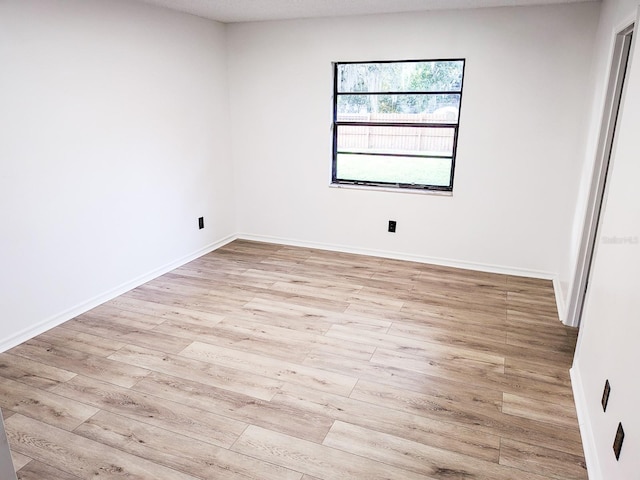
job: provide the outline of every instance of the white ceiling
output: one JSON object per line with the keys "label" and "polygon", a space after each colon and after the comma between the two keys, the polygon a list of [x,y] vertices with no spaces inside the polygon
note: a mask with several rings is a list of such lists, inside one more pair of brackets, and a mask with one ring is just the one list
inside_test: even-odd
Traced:
{"label": "white ceiling", "polygon": [[302,18],[359,15],[368,14],[410,12],[430,10],[474,8],[544,4],[569,3],[590,0],[138,0],[146,3],[160,6],[227,23]]}

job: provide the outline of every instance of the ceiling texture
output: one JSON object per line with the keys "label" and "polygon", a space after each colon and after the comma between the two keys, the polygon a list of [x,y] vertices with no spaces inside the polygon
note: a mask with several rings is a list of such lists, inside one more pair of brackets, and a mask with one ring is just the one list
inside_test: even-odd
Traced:
{"label": "ceiling texture", "polygon": [[570,3],[590,0],[135,0],[226,23],[322,17],[327,17],[406,12],[414,12],[430,10],[457,9],[566,3]]}

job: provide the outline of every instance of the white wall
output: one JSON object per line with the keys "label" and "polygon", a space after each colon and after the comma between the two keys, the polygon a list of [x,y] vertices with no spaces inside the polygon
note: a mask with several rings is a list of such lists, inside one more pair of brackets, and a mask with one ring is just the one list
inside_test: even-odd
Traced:
{"label": "white wall", "polygon": [[[579,413],[590,476],[594,480],[622,480],[637,478],[640,467],[640,416],[637,409],[640,404],[640,383],[638,379],[640,324],[637,314],[640,310],[639,282],[640,262],[640,212],[640,193],[637,186],[640,175],[638,127],[640,123],[640,49],[635,45],[627,78],[608,178],[608,183],[590,281],[572,373],[575,397]],[[595,66],[598,76],[595,92],[595,105],[592,117],[596,136],[602,114],[607,75],[610,68],[614,35],[636,17],[638,1],[611,0],[604,3],[598,33],[598,54]],[[626,434],[619,462],[614,458],[612,447],[617,427],[621,420]],[[612,389],[607,412],[603,412],[600,402],[606,378],[610,380]],[[594,160],[588,158],[585,168],[589,173]],[[621,243],[615,243],[614,238],[621,239]],[[582,212],[577,208],[576,216]]]}
{"label": "white wall", "polygon": [[[235,232],[230,149],[225,27],[217,23],[132,2],[84,0],[7,0],[0,2],[0,312],[0,351],[47,327],[68,318],[205,249]],[[197,230],[197,217],[205,216],[206,229]]]}
{"label": "white wall", "polygon": [[[555,274],[566,256],[582,156],[582,146],[589,94],[587,81],[599,8],[598,2],[567,5],[505,8],[240,24],[229,25],[228,32],[233,151],[236,179],[239,234],[252,238],[272,238],[287,242],[331,246],[349,250],[395,252],[402,256],[510,270]],[[330,188],[331,171],[332,61],[439,58],[462,57],[467,59],[453,197]],[[388,219],[398,220],[397,234],[386,233]]]}

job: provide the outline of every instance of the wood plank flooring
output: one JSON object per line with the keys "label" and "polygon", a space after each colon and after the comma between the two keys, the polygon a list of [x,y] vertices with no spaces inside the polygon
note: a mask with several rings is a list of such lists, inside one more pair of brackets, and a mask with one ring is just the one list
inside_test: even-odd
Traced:
{"label": "wood plank flooring", "polygon": [[0,355],[0,403],[20,480],[155,479],[177,480],[210,479],[301,480],[450,479],[529,480],[587,478],[568,372],[578,334],[558,321],[551,282],[370,257],[237,240]]}

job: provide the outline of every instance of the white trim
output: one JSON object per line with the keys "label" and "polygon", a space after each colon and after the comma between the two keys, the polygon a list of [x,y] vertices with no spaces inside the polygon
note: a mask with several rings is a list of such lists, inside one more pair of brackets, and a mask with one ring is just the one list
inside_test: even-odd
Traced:
{"label": "white trim", "polygon": [[638,18],[640,14],[640,8],[636,7],[632,13],[631,13],[623,20],[616,26],[611,30],[610,34],[613,34],[614,38],[615,43],[615,37],[621,32],[625,30],[630,28],[630,27],[638,22]]}
{"label": "white trim", "polygon": [[1,412],[0,413],[0,473],[3,479],[8,480],[17,480],[16,471],[13,463],[10,446],[8,442],[3,419]]}
{"label": "white trim", "polygon": [[551,273],[489,264],[485,264],[455,260],[443,258],[408,254],[397,252],[352,247],[341,245],[320,243],[276,237],[258,235],[243,233],[239,233],[236,238],[240,239],[293,246],[364,255],[436,265],[490,273],[554,280],[557,276]]}
{"label": "white trim", "polygon": [[303,241],[277,237],[241,233],[227,236],[177,260],[149,272],[105,292],[19,332],[6,339],[0,341],[0,352],[3,352],[94,308],[145,283],[177,268],[201,256],[211,252],[235,240],[239,239],[293,246],[364,255],[400,260],[492,273],[552,280],[558,309],[558,315],[564,315],[564,305],[557,275],[546,272],[494,265],[469,262],[388,251],[358,248],[338,245]]}
{"label": "white trim", "polygon": [[565,301],[565,297],[560,280],[559,275],[554,275],[552,279],[553,283],[555,299],[556,303],[557,311],[559,319],[562,323],[568,326],[575,326],[569,324],[566,322],[567,316],[566,306]]}
{"label": "white trim", "polygon": [[623,72],[631,58],[635,42],[631,43],[628,55],[624,56],[626,40],[634,31],[635,20],[627,20],[613,31],[608,57],[609,67],[605,81],[606,89],[600,114],[601,119],[598,131],[598,139],[591,169],[591,175],[585,208],[582,220],[582,231],[569,292],[565,324],[577,327],[580,323],[585,301],[590,268],[597,251],[597,233],[600,215],[606,201],[606,180],[610,167],[610,159],[615,148],[615,138],[616,120],[624,106],[624,79]]}
{"label": "white trim", "polygon": [[0,342],[0,352],[3,352],[63,323],[145,283],[227,244],[236,239],[236,235],[229,235],[198,250],[124,283],[47,319],[23,330]]}
{"label": "white trim", "polygon": [[328,244],[289,239],[285,238],[241,233],[236,238],[254,241],[317,249],[387,258],[457,268],[483,272],[552,280],[556,304],[559,320],[564,323],[566,312],[563,293],[558,275],[553,273],[487,264],[461,261],[436,257],[406,254],[397,252],[376,250],[350,247],[342,245]]}
{"label": "white trim", "polygon": [[383,192],[400,193],[427,195],[431,195],[449,197],[453,197],[453,192],[451,191],[430,190],[426,189],[392,187],[386,187],[370,185],[361,185],[349,184],[331,183],[328,188],[346,189],[363,190]]}
{"label": "white trim", "polygon": [[598,459],[595,440],[587,412],[588,412],[581,376],[575,364],[570,370],[571,382],[581,437],[589,480],[605,480],[602,476]]}

